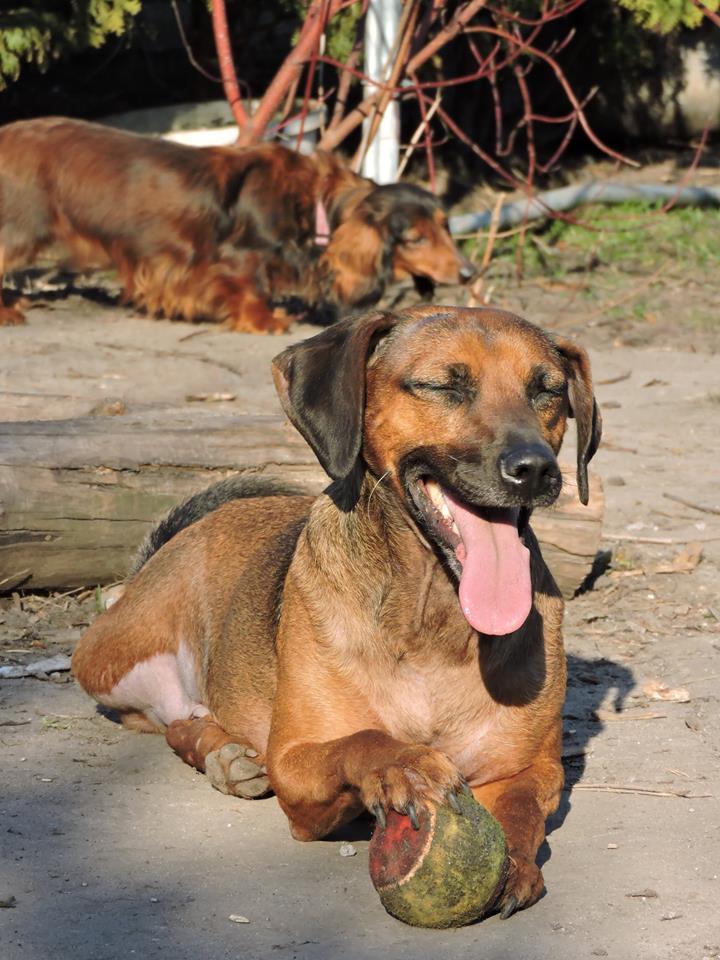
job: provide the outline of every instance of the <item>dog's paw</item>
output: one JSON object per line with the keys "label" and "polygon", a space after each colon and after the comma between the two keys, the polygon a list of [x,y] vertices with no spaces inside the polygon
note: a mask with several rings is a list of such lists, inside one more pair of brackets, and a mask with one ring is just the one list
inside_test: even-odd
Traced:
{"label": "dog's paw", "polygon": [[16,307],[12,307],[0,306],[0,326],[14,326],[26,324],[25,318],[21,310]]}
{"label": "dog's paw", "polygon": [[455,791],[461,789],[463,781],[457,768],[445,754],[425,746],[410,746],[398,753],[387,765],[368,771],[363,778],[360,787],[361,798],[366,808],[382,821],[386,812],[391,809],[408,814],[414,822],[416,818],[417,807],[428,801],[438,803],[452,802]]}
{"label": "dog's paw", "polygon": [[530,906],[538,900],[544,891],[544,880],[541,870],[536,864],[511,851],[508,858],[508,872],[502,893],[497,903],[497,909],[502,919],[506,919],[519,910]]}
{"label": "dog's paw", "polygon": [[231,742],[206,755],[205,762],[205,772],[213,787],[225,794],[250,799],[260,798],[272,792],[265,767],[260,765],[252,758],[258,754],[237,743]]}

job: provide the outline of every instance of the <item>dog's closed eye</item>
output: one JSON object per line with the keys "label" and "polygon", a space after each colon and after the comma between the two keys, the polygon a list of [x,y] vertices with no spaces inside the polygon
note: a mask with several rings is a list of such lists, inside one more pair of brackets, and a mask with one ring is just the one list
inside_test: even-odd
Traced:
{"label": "dog's closed eye", "polygon": [[564,383],[562,386],[545,387],[537,392],[532,398],[532,402],[534,406],[540,408],[548,406],[566,395],[567,387]]}
{"label": "dog's closed eye", "polygon": [[475,385],[465,364],[453,364],[444,371],[442,376],[425,378],[421,377],[407,378],[402,385],[404,390],[412,395],[427,399],[441,399],[453,405],[459,405],[464,402],[473,400],[476,395]]}
{"label": "dog's closed eye", "polygon": [[464,394],[460,388],[455,384],[451,382],[440,382],[417,380],[408,380],[403,383],[403,389],[414,396],[435,395],[443,399],[458,403],[462,402],[465,398]]}
{"label": "dog's closed eye", "polygon": [[527,385],[526,392],[529,401],[537,408],[542,408],[565,396],[567,392],[567,382],[543,367],[539,367],[534,370],[531,378]]}
{"label": "dog's closed eye", "polygon": [[413,233],[404,234],[401,239],[401,244],[408,246],[418,246],[428,242],[428,238],[422,234],[413,232]]}

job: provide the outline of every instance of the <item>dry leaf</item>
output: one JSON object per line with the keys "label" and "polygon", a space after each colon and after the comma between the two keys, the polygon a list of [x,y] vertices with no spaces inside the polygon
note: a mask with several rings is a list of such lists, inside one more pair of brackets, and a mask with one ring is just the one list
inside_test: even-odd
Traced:
{"label": "dry leaf", "polygon": [[701,543],[697,541],[692,541],[687,544],[684,550],[675,557],[672,561],[673,568],[679,572],[689,572],[695,569],[701,561],[703,549]]}
{"label": "dry leaf", "polygon": [[670,563],[665,562],[651,565],[644,567],[642,572],[646,574],[661,574],[688,573],[693,571],[697,567],[701,560],[703,551],[702,544],[698,541],[692,541],[687,544],[684,550],[674,557]]}
{"label": "dry leaf", "polygon": [[88,415],[94,417],[107,417],[122,416],[126,414],[127,410],[127,406],[124,400],[117,398],[105,398],[91,408]]}
{"label": "dry leaf", "polygon": [[670,688],[664,683],[660,681],[650,681],[642,687],[642,692],[652,700],[657,700],[686,703],[690,701],[689,691],[685,688]]}

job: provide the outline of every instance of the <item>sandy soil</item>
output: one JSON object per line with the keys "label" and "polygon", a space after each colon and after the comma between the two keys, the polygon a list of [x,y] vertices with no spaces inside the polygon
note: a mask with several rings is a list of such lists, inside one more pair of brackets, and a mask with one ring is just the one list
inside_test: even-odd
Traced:
{"label": "sandy soil", "polygon": [[[539,323],[590,345],[606,437],[594,465],[604,478],[607,504],[604,544],[613,555],[610,569],[568,605],[566,635],[570,671],[565,744],[568,786],[541,853],[548,892],[538,904],[508,921],[494,919],[454,932],[414,931],[385,915],[366,875],[368,824],[360,823],[346,831],[357,855],[343,858],[340,839],[305,845],[293,842],[274,799],[248,803],[222,796],[173,756],[160,737],[130,734],[101,716],[65,672],[43,679],[0,680],[0,955],[5,960],[116,960],[129,957],[187,960],[234,958],[466,958],[554,960],[600,957],[633,960],[720,958],[720,809],[720,627],[717,451],[720,371],[717,329],[689,324],[688,287],[663,289],[662,322],[628,319],[619,330],[598,322],[597,305],[573,299],[573,290],[532,287],[508,289],[502,301]],[[275,410],[267,360],[287,342],[310,332],[301,328],[284,338],[242,337],[203,327],[150,322],[87,299],[63,297],[32,309],[28,327],[0,330],[0,384],[3,420],[83,416],[105,399],[121,399],[129,412],[140,404],[184,404],[188,393],[229,392],[238,399],[223,403],[231,413]],[[70,650],[96,610],[92,590],[65,596],[11,596],[0,599],[0,664],[22,663]],[[693,277],[703,308],[710,310],[708,286]]]}

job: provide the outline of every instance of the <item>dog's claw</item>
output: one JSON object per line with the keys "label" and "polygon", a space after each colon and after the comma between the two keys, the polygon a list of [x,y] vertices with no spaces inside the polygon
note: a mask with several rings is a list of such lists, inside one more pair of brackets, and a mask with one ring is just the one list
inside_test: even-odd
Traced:
{"label": "dog's claw", "polygon": [[380,804],[376,804],[372,811],[375,817],[377,822],[381,829],[385,829],[386,825],[386,817],[385,812],[383,808]]}
{"label": "dog's claw", "polygon": [[462,811],[460,806],[456,792],[454,790],[450,790],[447,795],[448,802],[456,814],[462,815]]}
{"label": "dog's claw", "polygon": [[506,901],[500,913],[500,918],[504,920],[509,918],[516,910],[518,906],[517,898],[513,895],[510,895]]}
{"label": "dog's claw", "polygon": [[419,830],[420,826],[417,813],[415,806],[413,802],[408,802],[406,809],[406,813],[410,820],[412,826],[415,831]]}
{"label": "dog's claw", "polygon": [[460,784],[460,788],[463,793],[468,796],[474,797],[474,795],[471,788],[465,779],[461,777]]}

